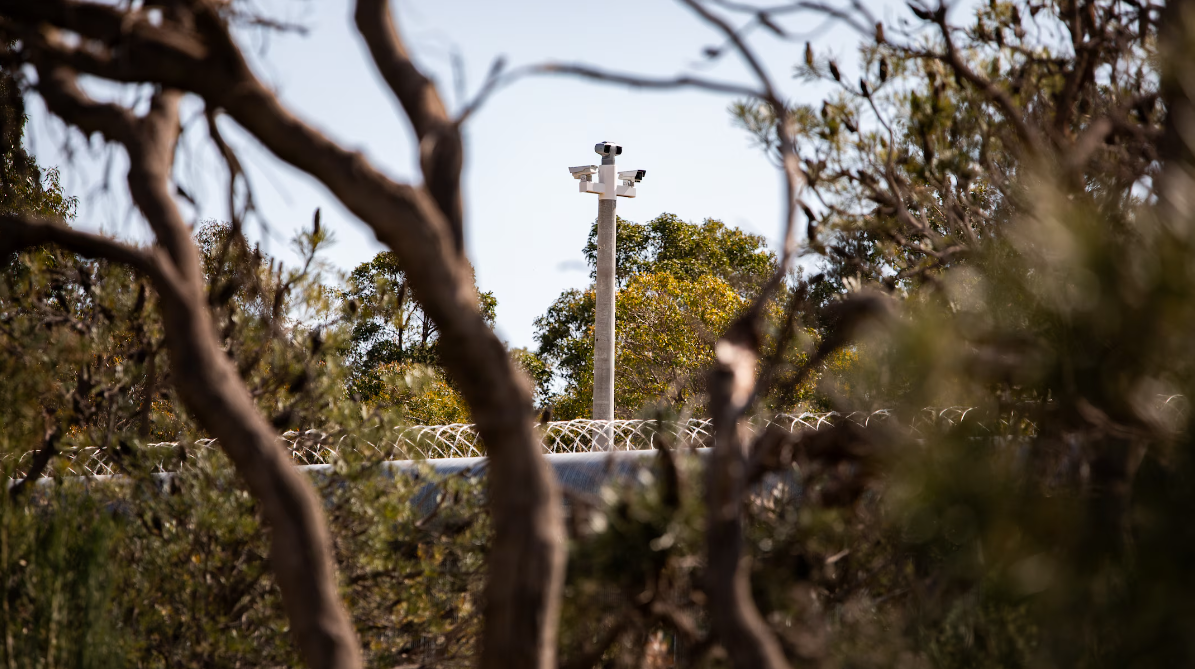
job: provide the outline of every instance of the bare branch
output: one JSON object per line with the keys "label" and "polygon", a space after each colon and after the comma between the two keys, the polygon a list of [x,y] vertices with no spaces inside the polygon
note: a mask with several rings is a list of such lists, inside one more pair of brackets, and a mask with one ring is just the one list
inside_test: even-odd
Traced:
{"label": "bare branch", "polygon": [[463,253],[463,206],[460,189],[460,175],[463,164],[463,148],[458,125],[451,119],[433,82],[415,67],[397,30],[387,0],[357,0],[355,14],[356,26],[369,49],[374,62],[389,87],[401,104],[420,142],[420,160],[427,188],[452,227],[458,253]]}
{"label": "bare branch", "polygon": [[607,71],[581,64],[547,63],[518,70],[510,75],[525,74],[557,74],[570,75],[598,81],[629,86],[635,88],[664,89],[696,88],[712,92],[757,98],[762,98],[764,93],[739,84],[718,81],[687,75],[668,78],[657,78]]}
{"label": "bare branch", "polygon": [[506,82],[502,74],[505,64],[504,58],[497,58],[491,65],[485,81],[475,97],[467,104],[454,121],[458,128],[495,92]]}
{"label": "bare branch", "polygon": [[826,3],[821,2],[803,1],[763,7],[757,7],[747,4],[730,0],[715,0],[713,3],[735,12],[754,14],[758,16],[772,16],[805,11],[817,12],[836,20],[842,21],[861,34],[869,37],[873,35],[874,17],[866,7],[856,0],[851,3],[851,8],[863,15],[865,21],[861,24],[848,10]]}
{"label": "bare branch", "polygon": [[[244,216],[255,209],[250,185],[246,174],[240,161],[232,147],[224,140],[217,123],[218,111],[208,108],[204,110],[209,136],[216,145],[229,171],[228,194],[228,208],[230,221],[234,230],[239,234],[242,228]],[[245,205],[242,212],[238,213],[236,205],[236,184],[239,178],[245,186]]]}
{"label": "bare branch", "polygon": [[136,118],[126,109],[115,104],[95,102],[79,87],[75,73],[68,68],[57,65],[43,65],[37,68],[39,79],[37,90],[53,113],[61,117],[70,117],[72,123],[86,135],[101,133],[109,142],[122,143],[131,140]]}
{"label": "bare branch", "polygon": [[422,139],[440,130],[442,126],[450,122],[446,108],[433,82],[419,71],[411,60],[404,44],[394,25],[394,20],[387,0],[357,0],[354,17],[356,26],[369,49],[372,57],[384,80],[400,102],[418,137]]}
{"label": "bare branch", "polygon": [[[176,91],[160,91],[153,96],[148,114],[139,119],[126,109],[113,104],[95,102],[78,86],[76,74],[70,68],[42,61],[38,63],[39,81],[37,88],[51,112],[87,134],[98,132],[110,141],[124,145],[129,152],[132,168],[129,174],[129,189],[150,187],[171,172],[174,148],[179,132],[177,110],[180,94]],[[189,230],[176,213],[163,210],[155,215],[146,214],[145,218],[187,282],[199,276],[199,267],[194,255]]]}
{"label": "bare branch", "polygon": [[111,238],[70,228],[63,221],[28,214],[0,213],[0,257],[25,249],[47,244],[52,244],[91,259],[103,259],[127,265],[150,277],[155,283],[169,285],[169,273],[165,271],[151,252],[125,244]]}
{"label": "bare branch", "polygon": [[696,0],[680,0],[707,22],[719,28],[740,54],[763,88],[763,98],[770,104],[779,105],[779,98],[769,76],[758,58],[735,29],[720,17],[709,11],[706,7]]}
{"label": "bare branch", "polygon": [[796,233],[795,227],[802,176],[795,143],[786,123],[789,116],[788,106],[783,102],[760,60],[733,27],[720,17],[710,11],[697,0],[680,0],[704,20],[718,28],[734,46],[756,77],[763,93],[755,96],[771,107],[772,113],[777,120],[776,126],[780,157],[785,178],[786,202],[782,251],[776,272],[755,298],[749,310],[753,319],[759,319],[764,307],[781,284],[791,268],[797,252]]}

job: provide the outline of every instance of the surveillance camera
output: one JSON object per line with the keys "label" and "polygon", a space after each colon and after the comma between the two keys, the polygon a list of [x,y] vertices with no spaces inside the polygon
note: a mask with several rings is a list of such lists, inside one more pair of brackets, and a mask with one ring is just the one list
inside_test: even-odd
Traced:
{"label": "surveillance camera", "polygon": [[618,179],[626,181],[640,182],[645,177],[646,171],[644,170],[631,170],[627,171],[618,172]]}
{"label": "surveillance camera", "polygon": [[595,145],[595,152],[604,157],[612,157],[622,154],[622,146],[609,142],[604,141]]}
{"label": "surveillance camera", "polygon": [[585,166],[569,167],[570,172],[575,179],[583,179],[588,180],[588,178],[597,172],[597,166],[589,165]]}

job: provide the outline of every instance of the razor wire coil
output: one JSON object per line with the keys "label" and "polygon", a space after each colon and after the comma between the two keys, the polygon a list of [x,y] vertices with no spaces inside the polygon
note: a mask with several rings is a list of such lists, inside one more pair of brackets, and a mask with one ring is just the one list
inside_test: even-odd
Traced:
{"label": "razor wire coil", "polygon": [[[371,458],[385,460],[425,460],[484,457],[486,451],[474,424],[459,423],[444,425],[412,425],[398,428],[390,438],[377,443],[328,434],[315,430],[285,432],[280,438],[297,465],[332,465],[346,449]],[[713,431],[711,419],[691,418],[680,423],[641,419],[602,421],[580,419],[539,424],[539,432],[544,453],[577,453],[612,450],[624,451],[651,450],[664,444],[702,446],[710,445]],[[747,422],[748,432],[755,433],[772,426],[791,432],[823,429],[846,420],[863,427],[892,418],[888,410],[844,414],[833,412],[785,414]],[[88,447],[62,450],[55,456],[55,464],[44,475],[69,476],[107,476],[121,473],[120,452],[109,448]],[[206,450],[218,448],[214,439],[201,439],[194,442],[164,442],[145,444],[138,449],[141,461],[157,472],[165,472]],[[971,409],[966,407],[923,410],[909,427],[915,430],[931,425],[955,425],[966,419]],[[36,452],[31,451],[18,456],[6,456],[14,478],[25,478]]]}

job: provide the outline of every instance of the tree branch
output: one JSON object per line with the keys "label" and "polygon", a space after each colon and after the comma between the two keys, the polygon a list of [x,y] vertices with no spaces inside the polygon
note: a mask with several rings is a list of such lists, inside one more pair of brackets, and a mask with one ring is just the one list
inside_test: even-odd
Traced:
{"label": "tree branch", "polygon": [[76,75],[68,68],[56,65],[42,65],[37,68],[38,78],[37,91],[42,97],[50,111],[61,117],[70,117],[73,124],[86,135],[101,134],[109,141],[122,144],[131,140],[136,119],[127,109],[114,104],[96,102],[84,93],[78,84]]}
{"label": "tree branch", "polygon": [[739,423],[743,411],[752,397],[759,344],[756,317],[746,313],[736,320],[715,346],[716,361],[708,382],[713,423],[714,444],[707,470],[706,592],[709,597],[709,612],[713,629],[737,669],[787,669],[788,665],[779,642],[766,624],[754,602],[749,581],[750,565],[743,553],[742,501],[747,472],[743,436]]}
{"label": "tree branch", "polygon": [[0,257],[45,244],[54,244],[87,258],[109,260],[131,266],[157,281],[162,273],[153,256],[148,252],[104,236],[77,230],[69,227],[62,221],[28,214],[0,213]]}
{"label": "tree branch", "polygon": [[419,140],[421,166],[428,190],[451,225],[458,254],[463,252],[463,206],[460,189],[460,175],[463,164],[463,148],[458,125],[452,121],[433,82],[419,71],[413,63],[397,30],[389,6],[389,0],[357,0],[355,18],[357,28],[370,51],[373,60],[384,80],[400,102]]}
{"label": "tree branch", "polygon": [[13,484],[9,490],[10,499],[14,501],[18,499],[31,481],[36,481],[41,475],[57,451],[56,445],[61,435],[60,431],[56,425],[51,424],[51,419],[48,413],[44,414],[47,426],[44,434],[42,447],[37,450],[30,467],[23,479]]}
{"label": "tree branch", "polygon": [[398,32],[395,27],[388,0],[357,0],[354,17],[356,26],[367,46],[375,64],[383,78],[402,106],[417,136],[421,139],[439,131],[442,126],[450,122],[446,108],[433,82],[419,71],[412,61]]}
{"label": "tree branch", "polygon": [[588,79],[640,88],[668,90],[668,89],[695,88],[712,92],[757,98],[762,98],[764,94],[760,91],[738,84],[724,82],[686,75],[668,78],[657,78],[607,71],[581,64],[555,63],[547,63],[518,70],[510,75],[513,77],[522,74],[559,74],[576,76]]}
{"label": "tree branch", "polygon": [[[68,67],[40,59],[36,64],[39,77],[37,88],[50,111],[86,134],[100,133],[108,140],[125,146],[130,155],[131,168],[128,182],[131,189],[141,188],[161,180],[161,175],[170,173],[179,130],[177,112],[180,95],[177,91],[161,91],[153,95],[148,113],[140,119],[126,109],[115,104],[94,102],[79,86],[76,73]],[[188,227],[179,220],[171,224],[163,224],[170,217],[166,211],[158,215],[145,217],[158,239],[165,248],[182,276],[191,281],[199,274]],[[159,146],[169,147],[166,151],[158,150]]]}
{"label": "tree branch", "polygon": [[1039,133],[1026,122],[1024,112],[1015,103],[1006,91],[972,70],[962,59],[958,53],[951,35],[951,28],[947,22],[945,4],[933,13],[933,22],[938,25],[947,53],[935,56],[945,62],[960,76],[975,86],[1000,108],[1007,120],[1012,123],[1016,133],[1022,142],[1023,148],[1029,155],[1035,155],[1045,146]]}

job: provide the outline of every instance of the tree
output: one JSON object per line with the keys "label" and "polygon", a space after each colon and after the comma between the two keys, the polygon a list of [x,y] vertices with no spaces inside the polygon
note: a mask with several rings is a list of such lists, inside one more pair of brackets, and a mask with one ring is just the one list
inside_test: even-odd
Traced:
{"label": "tree", "polygon": [[[349,356],[356,368],[366,374],[386,363],[417,362],[432,365],[439,365],[437,327],[416,299],[394,252],[381,252],[369,262],[358,265],[349,276],[348,285],[342,297],[353,320]],[[492,326],[496,315],[497,302],[492,293],[478,291],[478,303],[485,320]]]}
{"label": "tree", "polygon": [[[366,401],[381,406],[401,406],[409,420],[426,424],[442,424],[468,422],[468,411],[464,400],[453,386],[445,380],[437,351],[438,328],[416,299],[394,252],[381,252],[368,262],[358,265],[350,274],[342,298],[351,328],[348,344],[348,361],[354,371],[347,390]],[[478,291],[478,301],[484,318],[492,327],[497,302],[491,293]]]}
{"label": "tree", "polygon": [[[844,80],[834,61],[807,44],[805,60],[794,67],[795,78],[828,83],[834,92],[819,105],[795,105],[783,118],[800,147],[798,154],[808,194],[809,251],[818,255],[831,286],[879,285],[886,291],[907,292],[966,259],[971,251],[1035,202],[1021,177],[1040,169],[1057,170],[1059,183],[1099,198],[1101,210],[1120,217],[1141,201],[1140,187],[1158,176],[1157,146],[1164,114],[1151,73],[1153,7],[1123,9],[1114,4],[993,2],[977,8],[969,25],[955,26],[936,8],[917,9],[917,24],[933,31],[932,41],[915,39],[860,14],[853,26],[869,26],[860,53],[861,76],[857,83]],[[779,151],[776,115],[755,101],[742,101],[731,107],[735,118],[772,157]],[[1068,38],[1058,44],[1045,39],[1041,31],[1052,25],[1062,27]],[[1107,70],[1107,81],[1094,73]]]}
{"label": "tree", "polygon": [[[0,299],[5,328],[0,333],[0,370],[13,380],[0,389],[0,463],[34,478],[40,474],[77,474],[101,461],[122,477],[101,487],[61,478],[53,486],[16,484],[0,500],[0,537],[7,548],[0,571],[7,586],[0,628],[14,633],[17,643],[0,646],[0,661],[23,667],[52,660],[60,666],[205,666],[210,664],[293,665],[300,659],[283,634],[287,623],[267,559],[269,543],[259,520],[261,508],[224,460],[199,440],[207,435],[179,404],[160,351],[161,321],[152,292],[126,267],[82,258],[50,248],[21,252],[7,266]],[[424,652],[455,662],[475,656],[480,617],[470,608],[452,617],[444,610],[481,600],[478,545],[487,529],[480,490],[461,481],[439,482],[463,501],[436,514],[449,528],[429,523],[415,500],[428,478],[395,480],[379,471],[377,460],[346,452],[339,477],[315,481],[332,520],[338,565],[351,587],[354,623],[365,631],[367,660],[398,661]],[[317,253],[329,242],[325,230],[307,230],[296,241],[303,265],[292,271],[245,242],[228,224],[206,222],[195,233],[220,341],[261,411],[281,430],[299,429],[297,462],[307,463],[301,450],[325,437],[345,446],[358,440],[383,445],[396,427],[395,412],[367,408],[344,397],[348,371],[341,354],[348,327],[335,316],[339,305]],[[396,599],[407,609],[450,616],[435,626],[394,617]],[[411,588],[404,574],[432,568],[437,576]],[[428,644],[426,638],[452,631],[454,644]],[[424,560],[418,546],[429,546],[435,557]],[[29,444],[43,445],[32,459],[28,457]],[[158,476],[173,472],[166,486]],[[392,570],[379,576],[379,563]]]}
{"label": "tree", "polygon": [[[860,361],[829,395],[840,411],[899,405],[897,437],[874,425],[845,424],[792,445],[765,435],[746,448],[734,431],[760,385],[751,372],[760,357],[754,317],[737,320],[720,340],[710,386],[715,435],[707,482],[706,589],[712,628],[736,666],[787,667],[789,657],[831,664],[897,664],[913,653],[940,664],[1048,664],[1056,666],[1189,661],[1171,624],[1189,618],[1181,604],[1187,584],[1178,571],[1189,542],[1162,529],[1184,504],[1181,493],[1153,495],[1159,483],[1187,477],[1186,456],[1173,457],[1187,429],[1153,431],[1162,410],[1128,388],[1162,377],[1185,389],[1188,368],[1181,353],[1167,354],[1169,371],[1151,367],[1153,356],[1186,329],[1186,233],[1192,214],[1183,194],[1190,185],[1186,82],[1182,63],[1192,54],[1190,7],[1115,2],[987,3],[963,26],[952,21],[945,3],[909,3],[912,16],[893,26],[876,20],[863,6],[796,5],[772,9],[720,3],[743,27],[700,2],[686,2],[727,38],[706,55],[738,54],[758,77],[753,91],[695,76],[653,79],[563,64],[552,70],[653,89],[696,86],[752,98],[736,110],[788,177],[789,222],[802,207],[807,223],[805,252],[818,259],[825,274],[795,285],[804,321],[820,328],[822,338],[808,361],[820,365],[829,351],[854,341]],[[778,455],[801,466],[803,494],[796,541],[776,561],[811,571],[792,592],[818,594],[812,605],[800,593],[784,604],[747,585],[740,504],[754,465]],[[791,106],[782,101],[745,36],[757,28],[793,40],[781,17],[803,8],[841,22],[862,34],[864,72],[858,82],[808,44],[797,76],[823,78],[837,91],[821,105]],[[931,422],[909,429],[925,406],[962,397],[979,412],[974,423]],[[859,652],[874,631],[912,629],[874,655]],[[1132,548],[1141,532],[1153,538],[1146,555]],[[793,633],[769,624],[776,617],[793,621]],[[850,554],[860,567],[831,567]],[[823,632],[847,644],[831,651]],[[1134,486],[1139,461],[1149,478]],[[894,596],[910,602],[874,609]]]}
{"label": "tree", "polygon": [[[87,134],[98,133],[127,150],[130,160],[129,191],[157,237],[154,250],[138,249],[106,237],[73,231],[54,221],[10,214],[4,217],[4,252],[47,243],[129,265],[150,279],[161,301],[165,338],[176,387],[187,407],[228,453],[262,505],[273,542],[271,553],[295,639],[311,667],[352,667],[360,664],[356,638],[337,594],[326,525],[310,484],[286,461],[275,431],[259,411],[215,340],[197,254],[168,186],[179,129],[177,106],[185,90],[202,98],[214,129],[215,114],[225,112],[276,155],[317,178],[397,253],[424,307],[439,327],[443,360],[468,402],[491,455],[490,486],[494,528],[483,665],[551,666],[554,662],[555,616],[564,561],[560,504],[533,430],[530,391],[480,313],[464,256],[459,181],[463,149],[457,124],[448,115],[432,83],[411,64],[384,1],[362,0],[356,7],[357,26],[385,80],[402,105],[424,145],[422,164],[426,186],[415,187],[390,181],[356,153],[343,149],[292,115],[250,70],[231,32],[230,23],[247,19],[240,5],[193,2],[156,7],[110,7],[71,0],[0,5],[10,35],[20,38],[6,56],[38,69],[36,89],[52,112]],[[148,83],[158,87],[148,112],[141,117],[116,104],[93,101],[77,84],[78,72],[114,82]],[[231,169],[234,190],[238,172],[231,148],[216,140]],[[85,51],[63,40],[61,30],[78,34],[89,43]]]}
{"label": "tree", "polygon": [[[912,4],[913,30],[887,28],[861,10],[841,16],[866,35],[862,60],[867,69],[857,87],[810,47],[797,75],[829,80],[839,91],[822,105],[786,110],[739,104],[735,114],[777,158],[799,158],[809,186],[809,244],[835,285],[813,301],[817,321],[844,296],[884,293],[896,298],[893,317],[859,343],[859,362],[833,394],[841,410],[896,407],[906,426],[927,406],[974,406],[971,423],[922,424],[918,437],[849,436],[816,456],[831,440],[810,444],[802,454],[806,485],[823,490],[804,499],[807,512],[861,531],[807,539],[795,554],[827,540],[858,548],[888,545],[859,557],[865,568],[906,559],[913,575],[903,588],[933,582],[936,593],[868,622],[888,626],[918,615],[918,635],[908,646],[943,665],[1075,665],[1190,661],[1170,622],[1189,618],[1181,601],[1190,585],[1174,568],[1190,548],[1188,538],[1158,534],[1185,504],[1180,494],[1146,492],[1188,474],[1186,451],[1187,417],[1166,419],[1165,398],[1189,384],[1185,354],[1165,354],[1165,372],[1153,354],[1175,346],[1189,316],[1188,243],[1189,212],[1168,204],[1172,170],[1189,170],[1188,142],[1156,143],[1182,121],[1187,99],[1156,85],[1179,76],[1154,69],[1159,7],[1139,4],[994,2],[976,9],[973,21],[961,27],[948,20],[947,5]],[[1189,7],[1174,2],[1160,25],[1174,53],[1191,54]],[[911,447],[881,481],[866,474],[873,463]],[[848,593],[830,585],[831,598],[867,608],[878,593]],[[1132,394],[1146,379],[1167,378],[1163,397]],[[771,133],[793,131],[801,151],[778,146]],[[889,498],[892,526],[864,497]],[[851,576],[826,572],[812,582],[851,582]],[[854,473],[845,476],[841,456],[854,450]],[[809,621],[810,608],[787,604],[784,609]],[[1062,44],[1043,36],[1055,26],[1066,39]],[[984,550],[980,563],[965,556]]]}
{"label": "tree", "polygon": [[[467,405],[457,388],[448,380],[438,352],[438,328],[415,298],[396,256],[390,252],[382,252],[369,262],[360,264],[350,275],[347,286],[340,296],[346,324],[351,328],[348,338],[347,363],[354,370],[347,389],[354,395],[371,404],[402,407],[407,420],[424,424],[464,423],[471,421]],[[546,398],[550,378],[540,358],[522,349],[513,349],[508,352],[518,368],[533,383],[538,399]],[[487,323],[492,327],[496,317],[497,301],[492,292],[477,291],[478,304]]]}
{"label": "tree", "polygon": [[[0,658],[9,667],[32,667],[39,663],[71,663],[78,667],[106,666],[115,660],[114,626],[104,607],[112,584],[104,558],[113,533],[112,523],[100,515],[95,500],[82,500],[71,516],[44,513],[51,503],[27,501],[25,480],[11,483],[0,497],[0,572],[4,585],[0,632],[6,640]],[[70,403],[86,412],[94,406],[86,394],[88,378],[82,377],[71,393],[62,386],[44,383],[46,376],[67,380],[71,375],[58,367],[56,355],[79,347],[62,346],[62,330],[88,330],[98,310],[80,314],[79,303],[94,296],[71,281],[71,277],[104,278],[103,268],[94,274],[75,259],[39,251],[31,261],[40,268],[50,268],[55,280],[52,290],[31,289],[33,269],[8,254],[0,253],[0,348],[0,374],[7,380],[0,389],[0,452],[6,455],[0,470],[11,482],[12,452],[24,453],[30,443],[41,447],[28,466],[34,476],[45,469],[64,430],[92,427],[93,421],[73,421],[58,412]],[[66,220],[74,219],[76,200],[63,192],[56,169],[43,169],[24,151],[23,138],[27,118],[18,79],[7,66],[0,68],[0,213],[53,215]],[[64,318],[44,323],[39,317],[55,312]]]}
{"label": "tree", "polygon": [[[675,409],[701,398],[703,384],[702,371],[712,360],[714,339],[749,302],[750,297],[775,270],[776,256],[766,250],[765,240],[709,219],[698,225],[685,222],[666,212],[642,225],[619,219],[617,229],[617,280],[616,403],[619,417],[629,417],[661,400]],[[566,290],[536,322],[539,355],[554,365],[554,376],[565,384],[562,392],[552,400],[553,416],[560,419],[588,416],[592,399],[594,291]],[[591,277],[596,277],[596,224],[584,251],[591,268]]]}
{"label": "tree", "polygon": [[[700,224],[687,223],[671,213],[663,213],[645,224],[636,224],[618,218],[617,238],[616,279],[621,286],[632,276],[649,273],[664,272],[681,279],[694,279],[707,275],[717,276],[744,296],[752,296],[775,269],[776,255],[766,249],[766,242],[762,237],[729,227],[716,219],[706,219]],[[591,268],[590,279],[596,279],[597,229],[595,224],[590,231],[584,254]]]}

